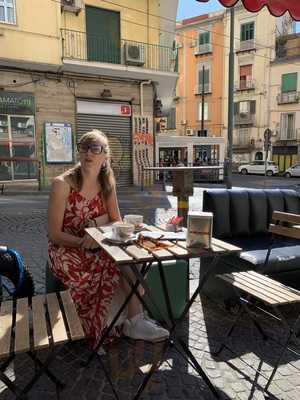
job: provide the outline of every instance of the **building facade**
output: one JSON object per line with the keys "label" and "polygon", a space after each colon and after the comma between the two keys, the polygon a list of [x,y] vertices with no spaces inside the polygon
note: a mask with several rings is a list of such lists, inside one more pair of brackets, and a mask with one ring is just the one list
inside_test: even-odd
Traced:
{"label": "building facade", "polygon": [[[176,89],[176,122],[177,132],[182,135],[201,136],[221,136],[222,130],[222,107],[223,85],[224,57],[224,37],[223,12],[208,14],[183,20],[177,23],[176,34],[176,38],[178,50],[179,77]],[[202,130],[202,98],[204,99],[203,103],[203,119],[204,125]]]}
{"label": "building facade", "polygon": [[36,179],[39,165],[43,185],[49,184],[52,178],[76,163],[76,143],[82,134],[94,128],[103,130],[108,136],[112,152],[112,164],[119,184],[124,186],[138,182],[138,171],[141,164],[152,164],[154,156],[153,104],[158,97],[167,105],[177,80],[176,57],[172,45],[174,38],[170,25],[167,30],[163,21],[173,19],[174,32],[177,0],[167,0],[169,11],[156,0],[129,1],[83,0],[68,0],[41,2],[37,0],[4,1],[3,9],[0,18],[0,180]]}
{"label": "building facade", "polygon": [[[249,13],[241,6],[235,6],[234,37],[235,62],[234,79],[234,116],[233,139],[233,161],[238,163],[264,159],[264,130],[269,127],[269,119],[268,114],[270,98],[270,60],[274,60],[275,48],[275,40],[277,28],[276,18],[271,15],[265,7],[258,13]],[[230,37],[230,11],[226,11],[224,19],[225,31],[225,58],[223,110],[223,136],[227,138],[228,92],[228,76]]]}
{"label": "building facade", "polygon": [[300,98],[300,34],[291,34],[278,37],[276,43],[276,58],[271,63],[270,96],[270,101],[269,124],[273,133],[272,138],[272,158],[278,165],[281,173],[300,160],[300,106],[299,102]]}

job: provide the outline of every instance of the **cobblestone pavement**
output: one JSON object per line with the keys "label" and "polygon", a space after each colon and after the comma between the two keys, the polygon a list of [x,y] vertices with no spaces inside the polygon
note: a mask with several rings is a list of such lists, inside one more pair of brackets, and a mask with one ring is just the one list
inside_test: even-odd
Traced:
{"label": "cobblestone pavement", "polygon": [[[256,373],[255,368],[262,372],[263,376],[268,376],[279,353],[279,347],[270,341],[264,343],[247,318],[243,319],[234,333],[229,345],[236,350],[236,355],[224,349],[220,357],[214,358],[212,354],[234,317],[203,297],[194,304],[187,319],[180,324],[179,328],[182,335],[190,346],[194,354],[219,392],[222,399],[235,399],[239,400],[254,399],[264,399],[262,388],[267,380]],[[37,292],[44,293],[44,272],[47,255],[46,220],[47,194],[32,195],[26,194],[15,196],[8,195],[0,196],[0,242],[20,251],[34,276]],[[81,361],[85,359],[89,353],[84,343],[77,343],[61,350],[57,359],[52,366],[53,371],[68,385],[62,393],[61,399],[113,400],[113,395],[97,359],[85,370],[81,365]],[[141,399],[159,399],[165,400],[186,399],[213,399],[209,389],[177,351],[172,346],[162,358],[161,368],[155,374]],[[120,400],[130,399],[152,361],[162,352],[161,344],[151,345],[140,342],[131,342],[121,339],[108,348],[103,360],[112,377],[118,391]],[[141,193],[133,191],[119,194],[122,213],[143,213],[149,222],[162,222],[176,211],[176,198],[158,193]],[[300,400],[300,359],[294,354],[290,353],[283,358],[270,389],[270,399]],[[22,386],[33,372],[32,364],[25,356],[19,355],[9,369],[7,374]],[[42,377],[30,393],[29,399],[39,399],[48,400],[56,398],[54,386],[46,377]],[[195,287],[198,278],[199,264],[195,259],[192,264],[190,280],[191,287]],[[282,329],[273,322],[265,327],[271,334],[284,341]],[[201,209],[201,192],[200,188],[190,202],[190,208]],[[9,400],[13,397],[4,385],[0,383],[0,400]],[[295,315],[294,310],[289,310],[291,317]]]}

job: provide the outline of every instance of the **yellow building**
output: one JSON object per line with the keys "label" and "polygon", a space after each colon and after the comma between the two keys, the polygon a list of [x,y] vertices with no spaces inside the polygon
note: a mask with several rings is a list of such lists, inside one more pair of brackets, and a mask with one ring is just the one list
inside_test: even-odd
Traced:
{"label": "yellow building", "polygon": [[51,178],[74,163],[76,159],[76,143],[81,134],[93,128],[101,129],[108,135],[112,149],[113,165],[119,183],[125,185],[138,182],[138,169],[140,165],[153,162],[153,103],[158,98],[162,100],[164,106],[168,106],[177,79],[176,64],[176,55],[173,50],[174,30],[177,7],[177,0],[127,0],[60,0],[41,1],[37,0],[5,0],[0,18],[0,135],[0,180],[37,179],[37,166],[40,162],[43,183],[47,184]]}
{"label": "yellow building", "polygon": [[300,96],[300,34],[278,36],[276,46],[276,58],[271,62],[270,69],[270,98],[269,125],[273,133],[272,138],[272,158],[278,165],[280,172],[284,172],[285,170],[299,161],[300,147],[300,108],[299,104]]}

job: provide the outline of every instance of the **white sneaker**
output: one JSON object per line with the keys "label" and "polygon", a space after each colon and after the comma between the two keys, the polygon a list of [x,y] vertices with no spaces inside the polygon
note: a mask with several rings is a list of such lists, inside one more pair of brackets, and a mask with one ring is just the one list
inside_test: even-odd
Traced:
{"label": "white sneaker", "polygon": [[158,325],[156,321],[146,318],[142,312],[132,318],[125,321],[123,327],[123,331],[124,335],[130,338],[137,340],[142,340],[152,342],[157,342],[165,340],[169,337],[169,332],[162,327]]}

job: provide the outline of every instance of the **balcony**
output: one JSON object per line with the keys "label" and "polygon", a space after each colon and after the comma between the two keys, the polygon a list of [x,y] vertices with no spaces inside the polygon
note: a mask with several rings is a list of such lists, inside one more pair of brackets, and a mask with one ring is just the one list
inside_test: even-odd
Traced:
{"label": "balcony", "polygon": [[[194,90],[194,94],[196,95],[200,95],[202,94],[202,90],[203,86],[201,83],[200,85],[196,85],[195,89]],[[211,93],[211,90],[210,83],[205,83],[204,86],[204,92],[205,94],[210,93]]]}
{"label": "balcony", "polygon": [[295,141],[300,140],[300,129],[290,128],[292,129],[285,129],[281,128],[279,131],[279,135],[278,140],[283,141]]}
{"label": "balcony", "polygon": [[239,50],[238,48],[237,52],[241,52],[255,50],[255,43],[254,39],[249,39],[251,40],[241,40],[240,43]]}
{"label": "balcony", "polygon": [[250,113],[239,113],[241,114],[236,114],[234,117],[234,124],[237,125],[254,125],[255,121],[255,115]]}
{"label": "balcony", "polygon": [[237,149],[245,148],[249,148],[254,146],[254,142],[251,138],[249,133],[246,134],[242,133],[237,133],[233,138],[233,147]]}
{"label": "balcony", "polygon": [[64,62],[68,60],[104,63],[126,66],[138,67],[138,68],[164,72],[177,72],[177,51],[171,48],[154,44],[148,44],[140,42],[122,39],[118,42],[109,41],[93,35],[87,35],[85,32],[63,29],[61,30],[62,40],[62,49]]}
{"label": "balcony", "polygon": [[205,54],[212,53],[212,45],[211,43],[208,43],[204,44],[198,44],[195,49],[194,54],[197,55],[201,55]]}
{"label": "balcony", "polygon": [[296,91],[292,91],[294,92],[282,92],[277,95],[277,103],[278,105],[285,104],[298,103],[299,101],[300,93]]}
{"label": "balcony", "polygon": [[237,82],[235,82],[234,86],[234,90],[237,91],[254,90],[255,88],[255,83],[254,79],[248,79],[246,80],[241,80]]}

